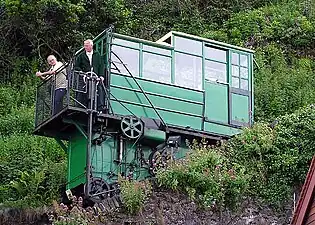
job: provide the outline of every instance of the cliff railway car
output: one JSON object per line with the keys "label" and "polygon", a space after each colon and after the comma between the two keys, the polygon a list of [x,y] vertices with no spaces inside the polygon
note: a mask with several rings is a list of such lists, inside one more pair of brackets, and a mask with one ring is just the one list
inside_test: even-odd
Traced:
{"label": "cliff railway car", "polygon": [[[253,122],[253,51],[219,42],[179,32],[171,32],[154,42],[114,33],[108,28],[94,39],[94,51],[98,51],[103,58],[102,62],[105,70],[105,80],[101,81],[93,71],[86,73],[76,70],[71,61],[67,66],[68,89],[63,104],[63,109],[53,115],[53,100],[54,81],[50,79],[43,82],[37,87],[35,134],[54,138],[68,154],[67,189],[76,194],[81,194],[94,202],[100,202],[117,194],[117,182],[118,176],[139,180],[154,176],[157,169],[164,166],[167,161],[182,158],[188,150],[184,140],[205,138],[208,142],[213,143],[241,132],[241,127],[250,126]],[[96,108],[99,86],[104,90],[105,111],[99,112]],[[85,105],[77,99],[78,93],[86,94],[89,104]],[[84,78],[85,85],[79,85],[79,78]]]}

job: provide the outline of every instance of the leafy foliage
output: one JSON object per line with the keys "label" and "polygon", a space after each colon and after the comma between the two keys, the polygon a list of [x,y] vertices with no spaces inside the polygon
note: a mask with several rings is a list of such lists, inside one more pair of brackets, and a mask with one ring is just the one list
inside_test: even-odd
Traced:
{"label": "leafy foliage", "polygon": [[208,147],[203,143],[198,145],[194,144],[191,148],[193,150],[187,158],[181,161],[176,162],[165,169],[159,171],[157,177],[160,184],[171,189],[186,191],[192,198],[200,202],[205,206],[215,207],[232,206],[236,205],[242,197],[249,196],[257,197],[263,200],[267,203],[280,208],[292,193],[294,187],[298,187],[304,182],[308,167],[314,154],[315,150],[314,136],[315,132],[315,106],[311,105],[300,109],[294,113],[279,117],[272,125],[265,123],[257,123],[251,128],[245,128],[242,133],[223,143],[220,146]]}
{"label": "leafy foliage", "polygon": [[120,177],[119,180],[121,192],[121,195],[125,209],[126,209],[127,213],[131,214],[135,214],[141,211],[143,207],[145,202],[151,193],[151,184],[147,181],[141,181],[141,182],[124,179]]}
{"label": "leafy foliage", "polygon": [[304,181],[308,168],[310,162],[314,154],[314,135],[315,109],[312,104],[311,106],[303,108],[292,114],[285,115],[278,118],[274,129],[263,123],[258,123],[251,129],[245,128],[243,133],[228,141],[222,148],[229,153],[229,157],[236,163],[240,164],[246,169],[245,173],[250,176],[249,194],[260,197],[273,205],[281,206],[292,192],[292,188],[301,185]]}
{"label": "leafy foliage", "polygon": [[187,191],[191,198],[200,202],[202,206],[217,209],[221,209],[224,207],[234,208],[240,200],[242,193],[247,188],[247,178],[243,171],[246,169],[238,164],[234,164],[220,152],[215,148],[207,146],[204,142],[198,145],[195,141],[191,147],[191,152],[187,158],[181,161],[175,162],[165,169],[158,171],[157,179],[161,185],[176,190]]}
{"label": "leafy foliage", "polygon": [[301,59],[285,57],[285,56],[280,48],[273,44],[265,47],[258,50],[256,55],[258,63],[262,67],[255,75],[255,116],[256,120],[272,120],[281,115],[292,112],[303,106],[310,104],[315,101],[315,91],[314,87],[315,83],[314,76],[314,61],[307,58],[301,58]]}
{"label": "leafy foliage", "polygon": [[314,90],[314,68],[315,26],[314,1],[294,0],[288,0],[249,11],[245,11],[235,14],[223,23],[223,27],[219,29],[206,31],[202,35],[206,37],[254,49],[256,51],[255,56],[257,62],[260,68],[254,72],[255,96],[255,121],[271,121],[277,117],[286,113],[292,113],[300,107],[305,106],[315,101]]}
{"label": "leafy foliage", "polygon": [[59,196],[60,186],[65,183],[66,166],[65,159],[65,154],[53,139],[38,137],[32,135],[34,120],[34,95],[34,88],[28,88],[23,84],[19,90],[8,86],[4,86],[0,87],[0,94],[1,98],[0,103],[2,105],[0,113],[0,144],[1,148],[0,155],[0,201],[8,206],[27,207],[31,206],[36,207],[50,202]]}
{"label": "leafy foliage", "polygon": [[0,202],[7,202],[8,205],[14,205],[14,201],[17,201],[17,205],[20,205],[19,201],[23,199],[23,204],[35,207],[50,201],[59,195],[60,185],[65,183],[66,165],[64,160],[65,156],[64,153],[54,141],[49,139],[31,136],[27,134],[15,134],[0,140],[0,143],[2,147],[0,154],[1,168],[0,166],[1,176],[1,188],[5,189],[6,194],[2,196],[1,194]]}

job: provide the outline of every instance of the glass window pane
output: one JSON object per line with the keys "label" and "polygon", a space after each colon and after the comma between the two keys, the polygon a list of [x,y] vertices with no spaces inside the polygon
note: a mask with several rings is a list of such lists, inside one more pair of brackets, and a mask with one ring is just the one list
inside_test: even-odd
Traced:
{"label": "glass window pane", "polygon": [[207,47],[206,45],[205,50],[205,57],[211,59],[213,59],[219,61],[226,62],[226,51],[224,50],[214,48],[210,47]]}
{"label": "glass window pane", "polygon": [[202,42],[185,38],[180,37],[176,36],[175,37],[175,50],[183,51],[189,53],[193,54],[202,55]]}
{"label": "glass window pane", "polygon": [[113,39],[113,44],[117,44],[122,45],[128,47],[139,48],[139,43],[134,42],[125,40],[124,39],[114,38]]}
{"label": "glass window pane", "polygon": [[176,53],[175,58],[175,83],[178,85],[191,88],[198,89],[202,89],[202,59],[203,58],[194,56],[182,54],[180,53]]}
{"label": "glass window pane", "polygon": [[239,88],[246,90],[248,90],[248,80],[245,80],[241,79],[241,87]]}
{"label": "glass window pane", "polygon": [[232,53],[232,64],[237,65],[239,65],[239,54],[235,53]]}
{"label": "glass window pane", "polygon": [[239,78],[232,77],[232,87],[239,88]]}
{"label": "glass window pane", "polygon": [[171,50],[169,50],[161,48],[151,46],[145,45],[143,45],[143,50],[149,51],[152,52],[161,54],[170,56],[171,54]]}
{"label": "glass window pane", "polygon": [[244,55],[240,55],[240,65],[244,67],[248,67],[248,56]]}
{"label": "glass window pane", "polygon": [[210,61],[206,60],[205,63],[205,78],[209,80],[213,80],[215,81],[217,80],[222,82],[226,82],[227,75],[226,68],[226,64]]}
{"label": "glass window pane", "polygon": [[117,73],[119,73],[129,75],[128,71],[127,71],[122,63],[124,63],[133,76],[139,76],[139,50],[136,50],[113,45],[112,47],[112,51],[123,61],[121,62],[112,52],[111,57],[111,62],[112,60],[111,67],[111,71]]}
{"label": "glass window pane", "polygon": [[248,69],[246,68],[242,68],[241,66],[240,71],[241,77],[244,78],[248,79]]}
{"label": "glass window pane", "polygon": [[144,52],[143,55],[143,77],[146,78],[162,82],[169,83],[171,82],[171,58],[163,56],[153,54]]}
{"label": "glass window pane", "polygon": [[239,67],[237,66],[232,65],[232,76],[239,77]]}

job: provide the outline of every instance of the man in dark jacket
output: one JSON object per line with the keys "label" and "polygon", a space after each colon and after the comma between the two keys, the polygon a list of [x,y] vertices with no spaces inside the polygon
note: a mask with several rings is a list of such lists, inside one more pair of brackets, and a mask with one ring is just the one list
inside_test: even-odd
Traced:
{"label": "man in dark jacket", "polygon": [[[97,74],[102,80],[103,82],[104,78],[104,62],[103,58],[98,52],[94,51],[93,50],[93,41],[89,39],[84,41],[84,47],[85,51],[78,55],[75,62],[75,70],[85,72],[91,72],[91,71]],[[97,108],[98,111],[102,111],[104,110],[105,98],[104,90],[101,83],[99,83],[97,89],[98,89]],[[87,94],[81,92],[77,92],[77,100],[85,106],[87,106]],[[83,76],[80,76],[78,80],[78,89],[82,91],[84,90],[85,82],[83,78]]]}

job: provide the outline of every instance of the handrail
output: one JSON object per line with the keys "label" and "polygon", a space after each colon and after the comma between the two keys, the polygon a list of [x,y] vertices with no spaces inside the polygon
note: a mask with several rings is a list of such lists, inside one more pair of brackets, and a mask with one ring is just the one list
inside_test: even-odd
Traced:
{"label": "handrail", "polygon": [[[67,67],[69,64],[70,63],[63,63],[63,66],[59,68],[55,71],[55,74],[57,74]],[[37,87],[37,88],[41,86],[52,79],[53,75],[51,75],[46,79],[42,80],[42,81]]]}

